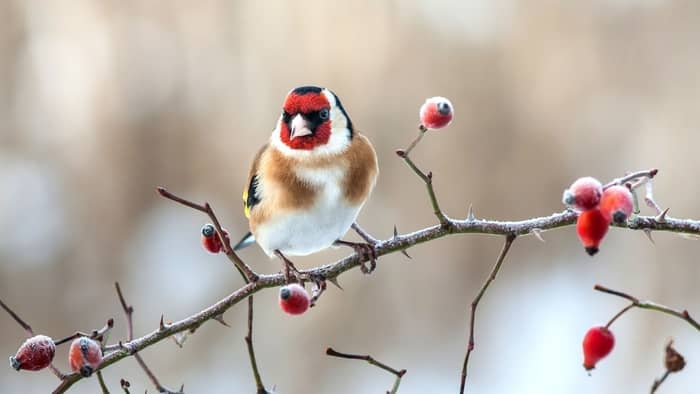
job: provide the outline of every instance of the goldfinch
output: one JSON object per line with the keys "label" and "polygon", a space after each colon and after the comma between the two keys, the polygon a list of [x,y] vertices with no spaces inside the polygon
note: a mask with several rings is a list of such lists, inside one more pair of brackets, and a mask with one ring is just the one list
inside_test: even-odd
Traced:
{"label": "goldfinch", "polygon": [[250,232],[233,248],[237,250],[256,242],[271,257],[276,255],[284,261],[287,278],[290,267],[298,272],[284,255],[308,255],[335,245],[351,246],[359,253],[368,253],[374,269],[374,251],[369,244],[352,243],[339,240],[353,224],[374,186],[378,175],[377,157],[373,147],[367,138],[355,130],[351,121],[337,96],[327,88],[304,86],[290,90],[284,102],[282,112],[268,143],[259,150],[253,161],[243,196],[244,213],[249,220]]}

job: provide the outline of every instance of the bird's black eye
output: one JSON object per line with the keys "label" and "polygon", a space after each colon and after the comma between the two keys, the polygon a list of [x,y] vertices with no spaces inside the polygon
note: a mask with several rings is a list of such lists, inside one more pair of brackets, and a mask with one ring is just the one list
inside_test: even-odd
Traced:
{"label": "bird's black eye", "polygon": [[326,108],[324,108],[319,111],[319,118],[324,121],[329,119],[329,110]]}
{"label": "bird's black eye", "polygon": [[284,110],[283,109],[282,117],[284,122],[287,123],[291,120],[291,114],[290,114]]}

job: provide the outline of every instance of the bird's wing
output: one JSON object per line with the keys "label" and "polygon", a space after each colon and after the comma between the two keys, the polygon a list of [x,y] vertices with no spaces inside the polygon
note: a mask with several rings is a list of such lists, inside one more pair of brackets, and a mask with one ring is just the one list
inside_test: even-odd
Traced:
{"label": "bird's wing", "polygon": [[268,147],[267,143],[259,150],[254,159],[250,170],[247,185],[242,195],[244,211],[246,217],[249,218],[251,209],[261,202],[261,198],[258,187],[259,183],[258,167],[263,153]]}

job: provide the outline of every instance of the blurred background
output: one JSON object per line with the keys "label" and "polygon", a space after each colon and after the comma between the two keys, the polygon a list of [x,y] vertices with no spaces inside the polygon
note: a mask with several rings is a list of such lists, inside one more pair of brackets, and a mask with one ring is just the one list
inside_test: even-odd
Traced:
{"label": "blurred background", "polygon": [[[356,1],[4,1],[0,2],[0,296],[38,331],[56,338],[101,327],[109,316],[117,319],[112,341],[125,338],[125,323],[112,284],[118,280],[135,311],[135,331],[140,336],[156,329],[161,313],[171,322],[191,315],[236,290],[242,282],[225,257],[205,254],[198,241],[204,215],[159,198],[153,190],[158,184],[195,201],[210,201],[235,239],[248,229],[239,200],[253,154],[268,139],[288,90],[306,83],[329,87],[339,95],[357,128],[371,139],[379,155],[381,176],[358,222],[378,238],[390,237],[394,224],[404,233],[435,223],[423,185],[392,152],[415,137],[419,107],[429,95],[450,97],[457,113],[451,127],[429,134],[412,156],[423,169],[433,171],[436,191],[447,214],[464,218],[471,203],[478,217],[511,221],[561,211],[561,191],[579,176],[590,175],[606,181],[630,171],[658,167],[654,196],[673,216],[699,218],[697,173],[700,169],[700,2],[652,0],[541,1],[531,2],[472,0]],[[626,302],[591,290],[595,282],[700,315],[700,243],[667,233],[654,234],[655,246],[640,232],[611,229],[595,259],[585,254],[572,227],[544,233],[545,244],[532,237],[518,238],[500,274],[480,304],[468,389],[472,393],[593,393],[645,392],[663,372],[663,347],[671,336],[689,363],[682,373],[671,376],[661,389],[664,393],[696,393],[700,371],[700,338],[683,320],[635,309],[615,323],[616,349],[589,377],[582,368],[581,340],[588,327],[608,321]],[[256,294],[255,343],[264,383],[282,393],[378,393],[390,388],[394,377],[365,363],[325,357],[324,348],[369,354],[397,368],[407,368],[399,393],[456,393],[466,344],[468,307],[501,248],[502,238],[462,234],[412,248],[412,261],[397,253],[383,258],[371,277],[354,270],[341,276],[344,292],[331,287],[315,309],[301,317],[285,316],[277,306],[277,291],[272,289]],[[208,322],[180,348],[165,340],[141,353],[164,384],[194,393],[253,392],[254,386],[244,343],[246,304],[234,306],[225,316],[231,328]],[[6,366],[0,369],[0,388],[7,393],[46,393],[58,384],[50,372],[18,373]],[[122,377],[130,381],[134,392],[154,389],[132,358],[105,370],[106,381],[115,393]],[[0,355],[11,356],[25,337],[24,331],[3,312],[0,316]],[[255,246],[241,254],[258,272],[271,273],[281,269]],[[329,262],[350,253],[344,248],[294,260],[305,268]],[[76,384],[73,393],[98,393],[96,379]],[[66,347],[59,349],[56,365],[66,371]]]}

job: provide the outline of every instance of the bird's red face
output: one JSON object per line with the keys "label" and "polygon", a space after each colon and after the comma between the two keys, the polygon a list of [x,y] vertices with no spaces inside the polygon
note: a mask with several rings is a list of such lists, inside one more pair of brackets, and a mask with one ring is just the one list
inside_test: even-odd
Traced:
{"label": "bird's red face", "polygon": [[321,88],[313,87],[301,87],[295,89],[288,94],[283,107],[283,112],[280,124],[280,138],[282,142],[292,149],[305,150],[310,150],[327,144],[331,136],[332,131],[331,116],[331,104]]}

